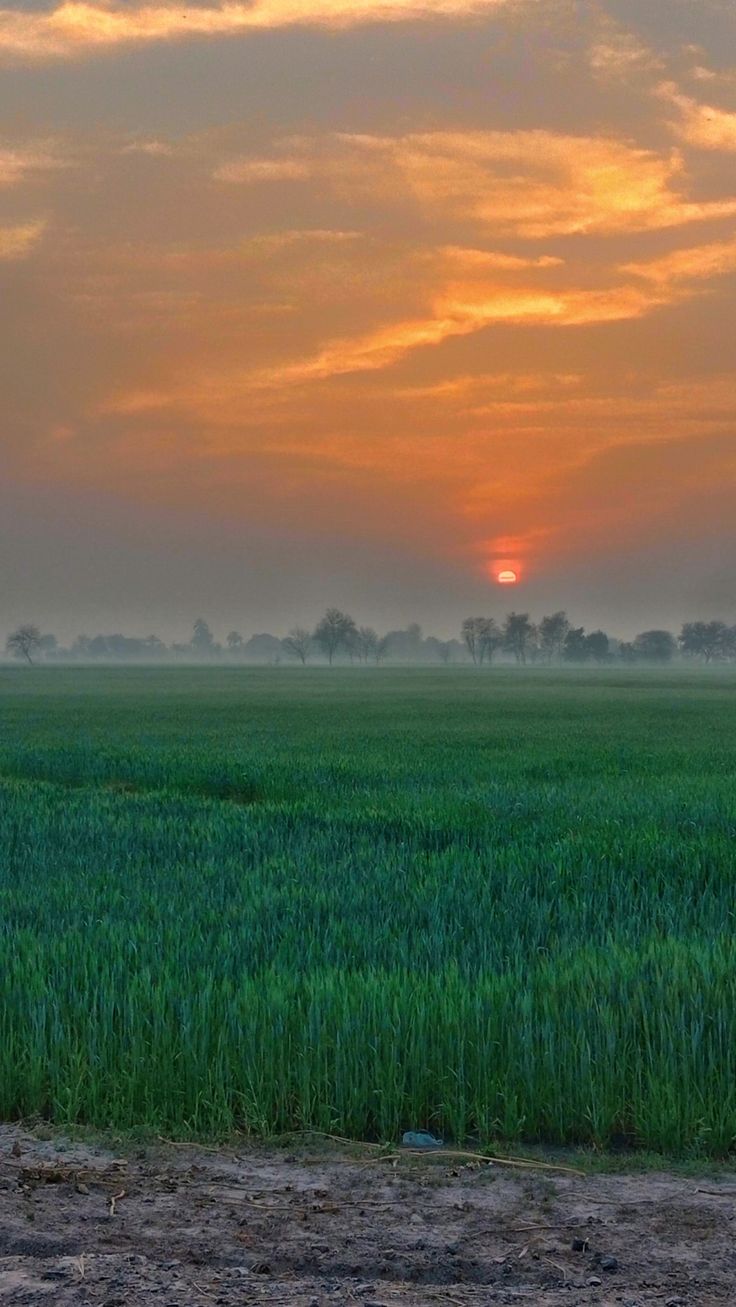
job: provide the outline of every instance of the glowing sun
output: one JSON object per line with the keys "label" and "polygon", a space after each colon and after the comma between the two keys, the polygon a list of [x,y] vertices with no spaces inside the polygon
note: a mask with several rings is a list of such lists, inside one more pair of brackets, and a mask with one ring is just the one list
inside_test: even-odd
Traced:
{"label": "glowing sun", "polygon": [[510,568],[499,571],[496,578],[498,583],[502,585],[515,585],[518,579],[516,571]]}

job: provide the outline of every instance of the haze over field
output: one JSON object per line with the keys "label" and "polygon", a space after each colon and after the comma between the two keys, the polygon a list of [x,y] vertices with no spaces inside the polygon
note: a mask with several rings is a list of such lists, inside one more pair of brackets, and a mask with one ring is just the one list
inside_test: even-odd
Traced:
{"label": "haze over field", "polygon": [[[645,625],[677,628],[684,617],[736,619],[734,593],[736,166],[736,10],[728,0],[255,0],[251,3],[24,3],[0,7],[0,281],[2,288],[3,479],[0,488],[1,608],[4,626],[32,619],[68,638],[85,627],[155,629],[175,639],[201,611],[214,623],[283,630],[334,603],[384,627],[415,619],[451,635],[468,612],[573,609],[579,621],[628,635]],[[515,592],[498,591],[491,574],[505,562],[520,574]]]}

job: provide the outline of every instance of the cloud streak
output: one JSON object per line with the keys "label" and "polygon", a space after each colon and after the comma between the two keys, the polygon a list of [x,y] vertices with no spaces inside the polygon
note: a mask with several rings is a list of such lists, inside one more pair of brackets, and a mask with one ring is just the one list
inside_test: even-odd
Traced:
{"label": "cloud streak", "polygon": [[[736,247],[727,243],[674,253],[666,258],[622,267],[626,281],[598,289],[545,287],[544,277],[558,272],[561,261],[547,256],[529,259],[458,247],[444,247],[424,256],[429,303],[425,314],[387,323],[363,334],[333,338],[313,354],[258,370],[215,371],[196,380],[184,381],[173,390],[137,391],[105,401],[105,412],[140,413],[157,410],[194,411],[212,419],[217,415],[226,419],[249,396],[254,401],[269,393],[283,397],[292,389],[359,374],[378,373],[392,368],[414,353],[436,347],[455,338],[469,337],[492,327],[537,326],[558,329],[637,320],[691,295],[687,282],[717,276],[729,271],[736,260]],[[493,274],[524,276],[522,285],[490,279]],[[440,280],[440,289],[430,291],[432,277]],[[537,285],[528,277],[535,273]]]}
{"label": "cloud streak", "polygon": [[197,37],[219,37],[294,26],[336,28],[376,23],[408,22],[431,19],[460,19],[480,16],[510,5],[515,0],[309,0],[255,0],[251,3],[226,3],[188,6],[183,3],[150,5],[85,3],[68,0],[47,11],[29,13],[20,8],[0,8],[0,56],[21,61],[39,61],[68,58],[119,47]]}
{"label": "cloud streak", "polygon": [[691,281],[706,280],[736,272],[736,238],[727,241],[676,250],[658,258],[623,265],[622,270],[662,287],[673,287]]}
{"label": "cloud streak", "polygon": [[46,225],[43,220],[37,220],[14,226],[0,227],[0,261],[13,261],[25,258],[29,255],[42,236]]}
{"label": "cloud streak", "polygon": [[657,89],[657,95],[677,110],[678,116],[672,123],[672,128],[679,139],[690,146],[702,150],[732,152],[736,151],[736,112],[722,109],[696,100],[679,91],[675,83],[665,81]]}
{"label": "cloud streak", "polygon": [[472,221],[495,234],[537,239],[576,234],[603,234],[658,230],[736,215],[736,199],[697,201],[684,197],[685,165],[677,150],[660,154],[608,136],[578,136],[541,129],[528,131],[464,131],[385,136],[335,134],[330,138],[289,141],[271,159],[230,159],[215,169],[214,178],[220,182],[250,184],[272,181],[323,181],[339,195],[361,205],[370,198],[393,204],[401,197],[425,211],[457,221]]}
{"label": "cloud streak", "polygon": [[627,286],[601,291],[570,291],[554,293],[532,288],[477,287],[456,285],[437,299],[432,316],[392,324],[361,337],[333,342],[313,358],[272,370],[254,378],[255,384],[275,385],[320,380],[352,373],[381,370],[391,367],[414,350],[437,345],[451,338],[470,335],[496,325],[523,325],[572,326],[619,321],[637,318],[668,302],[668,296]]}
{"label": "cloud streak", "polygon": [[0,188],[12,187],[22,183],[34,175],[66,166],[64,162],[52,146],[32,144],[26,145],[13,145],[0,143]]}

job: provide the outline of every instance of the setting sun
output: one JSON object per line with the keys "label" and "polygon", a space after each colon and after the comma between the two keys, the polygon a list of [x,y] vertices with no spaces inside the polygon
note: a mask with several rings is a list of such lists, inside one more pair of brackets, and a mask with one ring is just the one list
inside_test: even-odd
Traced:
{"label": "setting sun", "polygon": [[513,569],[505,569],[497,572],[497,583],[504,585],[511,585],[516,584],[518,579],[517,574]]}

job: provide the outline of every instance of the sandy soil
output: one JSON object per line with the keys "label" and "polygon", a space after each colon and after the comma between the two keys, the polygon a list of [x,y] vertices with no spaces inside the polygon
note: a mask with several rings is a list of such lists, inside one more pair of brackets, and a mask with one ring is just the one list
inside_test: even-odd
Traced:
{"label": "sandy soil", "polygon": [[122,1157],[77,1142],[41,1141],[20,1129],[0,1126],[0,1304],[88,1304],[104,1307],[244,1307],[248,1304],[293,1304],[298,1307],[358,1304],[367,1307],[416,1307],[420,1304],[487,1305],[666,1307],[736,1303],[736,1176],[702,1181],[662,1174],[577,1177],[460,1165],[446,1159],[356,1160],[331,1149],[220,1151],[161,1146]]}

